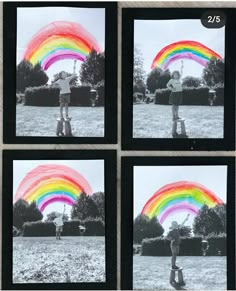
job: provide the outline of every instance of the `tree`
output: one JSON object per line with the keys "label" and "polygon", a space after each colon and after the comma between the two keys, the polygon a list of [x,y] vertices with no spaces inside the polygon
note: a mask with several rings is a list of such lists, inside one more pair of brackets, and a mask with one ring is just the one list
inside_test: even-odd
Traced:
{"label": "tree", "polygon": [[71,214],[71,218],[74,219],[84,220],[89,217],[90,217],[94,218],[99,217],[99,211],[97,206],[92,197],[84,193],[81,193],[81,194],[77,200],[77,201],[72,207]]}
{"label": "tree", "polygon": [[166,88],[166,84],[167,84],[171,77],[170,71],[168,70],[164,71],[160,68],[154,68],[149,74],[147,80],[147,85],[148,91],[149,89],[151,93],[154,93],[156,89],[159,89]]}
{"label": "tree", "polygon": [[[45,221],[46,222],[53,222],[55,218],[57,218],[61,213],[54,211],[52,212],[48,214],[47,213],[47,217]],[[63,217],[63,221],[67,221],[69,220],[69,216],[66,214],[64,214]]]}
{"label": "tree", "polygon": [[226,233],[227,224],[226,215],[226,204],[221,204],[216,206],[215,205],[214,210],[219,217],[220,217],[222,226],[223,232]]}
{"label": "tree", "polygon": [[214,57],[209,61],[207,65],[203,70],[203,78],[208,86],[212,87],[218,84],[220,85],[224,85],[224,62],[221,60]]}
{"label": "tree", "polygon": [[136,46],[134,49],[134,56],[133,73],[133,84],[136,85],[141,82],[144,84],[145,78],[145,72],[143,66],[143,57],[141,52]]}
{"label": "tree", "polygon": [[25,222],[36,221],[42,220],[43,216],[42,214],[36,205],[35,201],[30,204],[25,201],[26,200],[20,199],[13,204],[13,226],[14,226],[20,230]]}
{"label": "tree", "polygon": [[93,194],[92,197],[93,200],[97,206],[99,213],[99,217],[102,218],[103,222],[105,219],[105,196],[104,192],[97,192]]}
{"label": "tree", "polygon": [[217,234],[221,233],[226,231],[226,212],[224,211],[224,207],[220,208],[218,206],[211,208],[210,208],[206,205],[204,205],[200,210],[197,216],[195,217],[193,225],[193,231],[195,235],[201,235],[206,236],[212,233]]}
{"label": "tree", "polygon": [[199,78],[194,77],[190,76],[185,76],[187,77],[183,78],[183,82],[182,83],[183,87],[196,87],[196,88],[200,86],[201,84],[201,79]]}
{"label": "tree", "polygon": [[181,226],[179,229],[181,238],[182,237],[190,237],[191,235],[191,233],[192,231],[190,226],[183,226],[185,225]]}
{"label": "tree", "polygon": [[159,222],[156,217],[154,217],[150,219],[148,216],[144,215],[140,215],[136,217],[134,221],[133,232],[133,239],[135,243],[141,243],[143,239],[148,238],[152,238],[160,236],[164,233],[164,229],[163,228]]}
{"label": "tree", "polygon": [[87,57],[85,62],[81,64],[80,73],[80,80],[82,84],[87,84],[93,87],[94,87],[100,82],[105,80],[105,57],[104,53],[99,54],[94,50],[93,49]]}
{"label": "tree", "polygon": [[34,66],[29,62],[25,60],[23,60],[18,64],[17,69],[17,80],[16,85],[17,91],[22,92],[24,92],[27,87],[31,87],[45,85],[48,81],[48,77],[41,67],[39,63]]}
{"label": "tree", "polygon": [[[76,76],[70,81],[70,85],[77,85],[78,83],[78,76]],[[52,84],[59,79],[59,73],[55,74],[53,76]],[[69,77],[73,74],[65,71],[67,77]]]}

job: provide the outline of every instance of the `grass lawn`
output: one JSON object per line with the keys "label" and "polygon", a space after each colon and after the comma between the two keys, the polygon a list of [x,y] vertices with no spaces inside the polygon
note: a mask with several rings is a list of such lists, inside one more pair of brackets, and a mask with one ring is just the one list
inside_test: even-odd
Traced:
{"label": "grass lawn", "polygon": [[56,240],[55,237],[17,237],[13,239],[13,283],[51,283],[74,282],[105,282],[105,237],[62,237],[62,240]]}
{"label": "grass lawn", "polygon": [[[59,117],[59,107],[48,107],[28,106],[24,106],[21,104],[16,105],[16,136],[36,136],[55,137],[56,135],[57,118]],[[69,115],[72,119],[71,123],[73,136],[82,137],[104,137],[104,107],[69,107]]]}
{"label": "grass lawn", "polygon": [[[227,290],[226,257],[216,256],[218,257],[197,257],[177,257],[177,265],[183,267],[183,274],[186,285],[184,288],[192,290]],[[144,289],[167,290],[173,290],[174,288],[169,284],[170,266],[170,257],[152,257],[135,255],[133,258],[133,289]]]}
{"label": "grass lawn", "polygon": [[[140,103],[142,104],[135,104],[133,107],[133,138],[172,138],[171,132],[172,128],[172,110],[170,105],[164,105],[146,104]],[[224,106],[180,106],[180,110],[179,112],[180,116],[186,118],[185,123],[187,135],[191,138],[223,138],[224,114]]]}

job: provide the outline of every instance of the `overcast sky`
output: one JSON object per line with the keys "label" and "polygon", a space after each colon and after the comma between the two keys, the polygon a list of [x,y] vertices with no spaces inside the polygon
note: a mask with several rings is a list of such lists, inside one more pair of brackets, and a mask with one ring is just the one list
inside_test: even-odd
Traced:
{"label": "overcast sky", "polygon": [[[40,165],[53,164],[58,164],[68,166],[79,172],[83,177],[87,180],[91,187],[93,192],[94,193],[99,191],[104,192],[104,160],[31,160],[33,161],[25,160],[18,160],[13,162],[13,198],[16,193],[17,189],[19,185],[26,175],[28,173],[35,168]],[[46,207],[43,213],[45,217],[49,213],[53,211],[57,211],[62,212],[63,210],[63,203],[53,203]],[[66,205],[66,213],[70,214],[71,207],[68,205]]]}
{"label": "overcast sky", "polygon": [[[36,8],[17,8],[17,64],[22,60],[23,56],[28,44],[32,38],[41,28],[50,23],[56,21],[67,21],[76,22],[83,26],[97,41],[104,52],[105,44],[105,8],[82,8],[60,7],[38,7]],[[73,72],[73,60],[62,60],[53,64],[46,72],[51,80],[52,76],[60,71],[65,70],[69,72]],[[77,73],[78,75],[81,63],[82,62],[77,61]]]}
{"label": "overcast sky", "polygon": [[[222,199],[226,203],[227,189],[227,166],[134,166],[134,218],[141,213],[142,210],[147,201],[149,200],[156,191],[167,184],[180,181],[187,181],[199,183],[215,193],[215,195]],[[180,224],[184,220],[187,215],[187,211],[182,213],[176,213],[168,217],[164,222],[163,227],[168,230],[170,225],[171,221],[176,220]],[[189,221],[185,224],[191,226],[193,221],[193,216],[190,216]]]}
{"label": "overcast sky", "polygon": [[[134,46],[141,50],[144,60],[144,68],[147,74],[151,71],[151,65],[154,58],[160,50],[171,43],[183,40],[191,40],[200,42],[211,49],[215,51],[224,58],[224,41],[225,31],[224,27],[219,29],[207,29],[202,25],[200,20],[193,20],[189,19],[181,20],[135,20],[134,25]],[[194,61],[188,60],[184,60],[184,66],[183,77],[191,75],[197,77],[201,77],[203,67]],[[169,66],[170,71],[179,70],[181,65],[180,60],[173,63]]]}

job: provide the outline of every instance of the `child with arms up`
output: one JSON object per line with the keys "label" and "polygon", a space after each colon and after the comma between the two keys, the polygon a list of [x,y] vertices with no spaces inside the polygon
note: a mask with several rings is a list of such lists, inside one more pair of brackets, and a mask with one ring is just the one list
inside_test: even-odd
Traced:
{"label": "child with arms up", "polygon": [[176,262],[177,256],[179,253],[179,248],[181,240],[180,237],[180,229],[185,223],[188,219],[189,218],[189,214],[188,214],[186,219],[183,221],[181,225],[179,225],[176,221],[172,221],[170,229],[170,231],[167,236],[167,239],[171,241],[170,246],[172,254],[171,262],[172,268],[173,269],[178,269],[180,268],[176,266]]}
{"label": "child with arms up", "polygon": [[71,92],[70,83],[72,79],[76,76],[75,69],[76,71],[76,60],[74,61],[73,74],[69,77],[67,77],[67,75],[65,71],[61,71],[59,74],[59,79],[53,83],[54,85],[59,87],[60,89],[59,101],[60,105],[60,117],[63,121],[64,118],[63,113],[63,109],[65,106],[65,113],[66,119],[69,119],[68,111],[68,107],[70,102],[70,96]]}
{"label": "child with arms up", "polygon": [[56,239],[60,239],[59,240],[61,239],[61,234],[63,230],[63,226],[64,224],[63,219],[65,212],[65,204],[64,206],[64,210],[62,214],[60,212],[58,215],[53,221],[54,224],[56,228]]}

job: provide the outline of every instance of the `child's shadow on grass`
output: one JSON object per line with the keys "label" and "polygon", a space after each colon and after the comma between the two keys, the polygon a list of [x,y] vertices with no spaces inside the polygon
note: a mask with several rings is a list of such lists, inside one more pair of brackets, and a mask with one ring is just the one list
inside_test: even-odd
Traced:
{"label": "child's shadow on grass", "polygon": [[184,286],[176,282],[177,283],[172,283],[171,285],[174,289],[179,290],[186,290],[188,289],[184,288]]}

